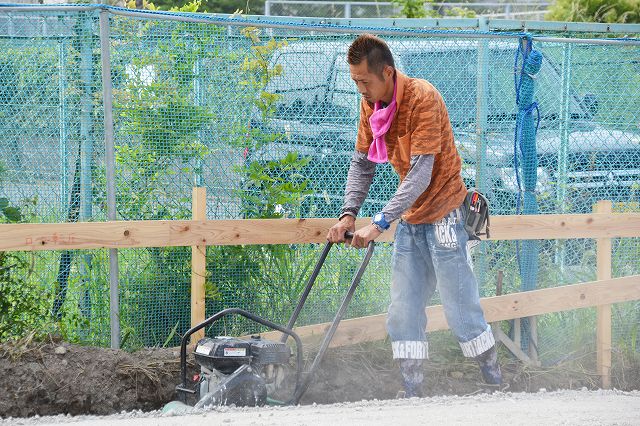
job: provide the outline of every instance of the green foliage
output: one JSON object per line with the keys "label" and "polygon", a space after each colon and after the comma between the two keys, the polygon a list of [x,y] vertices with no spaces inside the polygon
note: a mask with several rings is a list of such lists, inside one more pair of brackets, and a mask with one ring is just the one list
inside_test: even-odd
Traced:
{"label": "green foliage", "polygon": [[[239,10],[241,10],[248,14],[262,14],[264,11],[264,0],[205,0],[198,2],[201,6],[198,10],[211,13],[227,13],[231,14]],[[153,3],[159,10],[175,10],[182,2],[174,0],[155,0]]]}
{"label": "green foliage", "polygon": [[[179,343],[181,333],[189,328],[190,296],[190,247],[167,247],[165,248],[150,248],[144,251],[136,250],[128,250],[122,254],[123,261],[131,268],[128,277],[122,280],[122,289],[121,322],[123,330],[131,329],[128,344],[129,349],[152,346],[168,341],[176,347]],[[175,333],[170,340],[168,336],[177,322],[179,335]]]}
{"label": "green foliage", "polygon": [[48,318],[46,304],[42,303],[43,293],[26,281],[30,273],[29,265],[22,256],[6,252],[0,252],[0,299],[0,341],[22,337],[32,330],[41,330],[43,319]]}
{"label": "green foliage", "polygon": [[618,23],[636,23],[640,22],[640,0],[556,0],[549,9],[546,19],[556,21],[587,22]]}
{"label": "green foliage", "polygon": [[88,330],[92,325],[90,319],[82,314],[80,311],[70,304],[66,304],[62,309],[63,313],[63,319],[57,323],[57,328],[62,338],[66,341],[80,344],[88,341],[92,343],[96,341],[91,339],[87,339],[82,330]]}
{"label": "green foliage", "polygon": [[242,195],[245,215],[252,218],[280,218],[286,216],[289,211],[298,210],[303,200],[311,191],[307,189],[308,179],[300,174],[300,170],[309,163],[310,158],[300,158],[297,153],[291,152],[280,160],[263,163],[254,160],[242,171],[245,175],[245,182],[248,187],[248,191],[243,191]]}
{"label": "green foliage", "polygon": [[[41,333],[48,318],[47,307],[48,295],[32,284],[28,279],[32,272],[32,266],[26,259],[26,255],[20,253],[0,251],[0,342],[11,339],[21,338],[30,332],[36,330]],[[22,217],[20,209],[11,205],[6,198],[0,198],[0,223],[15,223],[21,221]]]}
{"label": "green foliage", "polygon": [[[275,321],[284,322],[306,281],[307,272],[313,259],[308,257],[299,263],[295,261],[297,254],[296,248],[288,245],[231,247],[212,247],[207,258],[207,270],[211,271],[212,288],[208,291],[216,296],[213,306],[220,309],[231,305],[240,307]],[[307,189],[308,179],[300,173],[310,160],[290,151],[282,157],[266,161],[248,158],[244,165],[236,167],[236,171],[242,178],[243,186],[237,193],[241,200],[243,218],[279,218],[298,214],[303,200],[311,192]],[[276,104],[280,96],[266,91],[266,87],[273,78],[282,75],[282,66],[270,64],[270,59],[273,53],[285,46],[287,41],[277,41],[272,38],[263,43],[258,28],[248,27],[241,31],[251,44],[251,55],[244,58],[239,68],[244,77],[240,84],[253,94],[252,102],[261,119],[261,127],[243,129],[248,138],[235,142],[246,148],[248,153],[253,153],[272,143],[284,140],[284,135],[270,130],[269,123],[275,112]],[[246,331],[247,323],[234,321],[234,331],[240,327]]]}
{"label": "green foliage", "polygon": [[425,6],[426,3],[432,3],[434,0],[392,0],[391,2],[397,6],[401,7],[401,16],[408,18],[424,18],[428,16]]}
{"label": "green foliage", "polygon": [[282,75],[283,69],[281,65],[277,64],[273,66],[269,63],[270,56],[276,51],[288,45],[286,41],[277,41],[272,38],[263,44],[260,38],[260,29],[253,27],[246,27],[240,32],[250,40],[252,56],[247,56],[242,64],[241,69],[248,77],[239,84],[249,88],[258,93],[258,97],[253,101],[255,105],[261,113],[263,120],[268,120],[275,112],[275,105],[281,96],[276,94],[268,93],[265,89],[270,81],[275,77]]}
{"label": "green foliage", "polygon": [[[256,283],[261,275],[260,266],[254,254],[260,250],[260,246],[213,246],[208,249],[207,256],[207,270],[210,274],[206,289],[207,307],[209,311],[209,315],[229,307],[238,307],[259,314],[262,304],[256,293]],[[218,325],[215,332],[220,334],[224,330]]]}
{"label": "green foliage", "polygon": [[[170,23],[155,21],[120,20],[114,23],[113,34],[126,34],[114,52],[114,111],[117,115],[119,145],[116,146],[116,172],[118,216],[126,220],[188,219],[191,215],[189,194],[177,198],[170,193],[177,177],[187,175],[202,176],[202,161],[211,151],[201,134],[214,120],[202,89],[206,77],[201,70],[202,64],[215,60],[225,53],[220,49],[219,36],[223,29],[211,25],[196,32],[192,23]],[[122,292],[121,321],[127,347],[151,346],[160,342],[179,344],[178,334],[188,327],[190,275],[190,247],[167,247],[121,252],[122,270],[127,278],[121,281]],[[96,173],[96,201],[106,209],[105,175],[104,171]],[[176,9],[181,12],[197,12],[201,2],[195,1]],[[151,2],[146,8],[156,8]]]}
{"label": "green foliage", "polygon": [[[434,0],[391,0],[391,3],[401,8],[400,17],[411,18],[435,18],[445,16],[453,16],[471,18],[476,16],[475,12],[466,8],[456,7],[444,9],[444,14],[441,6]],[[428,8],[425,6],[431,6]]]}
{"label": "green foliage", "polygon": [[9,204],[9,200],[6,198],[0,198],[0,223],[3,218],[5,223],[19,222],[22,218],[22,215],[20,209]]}
{"label": "green foliage", "polygon": [[[125,61],[118,67],[119,74],[128,76],[114,92],[114,108],[120,112],[123,139],[129,143],[116,146],[117,175],[120,205],[119,214],[126,219],[174,219],[189,216],[188,208],[183,205],[153,205],[162,199],[171,176],[179,173],[199,173],[198,164],[210,150],[199,138],[198,134],[212,118],[209,109],[198,100],[194,88],[194,81],[201,77],[196,74],[198,62],[217,56],[219,51],[215,48],[215,32],[190,34],[190,24],[183,23],[172,26],[169,40],[161,41],[151,50],[139,52]],[[142,26],[136,33],[140,40],[131,40],[135,45],[143,46],[145,41],[161,24]],[[128,45],[121,48],[128,55],[134,53]],[[190,10],[197,6],[196,2],[183,7]]]}
{"label": "green foliage", "polygon": [[[307,188],[308,180],[301,174],[301,170],[309,163],[310,158],[304,158],[293,152],[289,152],[282,158],[270,161],[250,160],[245,166],[235,169],[243,176],[244,188],[237,194],[243,199],[243,212],[245,217],[256,218],[275,218],[286,217],[289,212],[298,212],[305,196],[312,192]],[[244,60],[241,69],[247,77],[240,83],[257,95],[252,102],[261,115],[261,127],[247,129],[248,139],[241,142],[247,145],[247,152],[252,153],[273,142],[284,140],[284,135],[267,130],[269,122],[275,112],[275,106],[280,97],[265,90],[270,81],[284,72],[281,65],[272,65],[269,60],[272,54],[286,45],[286,41],[277,41],[271,37],[265,44],[260,38],[260,30],[252,26],[242,29],[242,34],[250,40],[252,55]]]}
{"label": "green foliage", "polygon": [[262,309],[269,318],[273,321],[285,324],[297,303],[305,286],[312,267],[317,259],[318,253],[315,247],[311,246],[269,245],[254,251],[254,255],[263,273],[256,284],[256,289],[260,295],[262,302]]}
{"label": "green foliage", "polygon": [[[145,23],[121,21],[114,32],[129,33],[133,35],[121,45],[114,56],[114,74],[119,76],[114,89],[114,110],[119,112],[121,140],[126,142],[116,147],[116,177],[118,189],[119,215],[125,219],[170,219],[187,218],[190,214],[186,200],[170,202],[171,197],[166,197],[167,187],[178,173],[200,173],[199,164],[210,150],[200,139],[199,134],[212,119],[212,114],[194,90],[194,82],[201,78],[197,71],[200,62],[217,57],[219,53],[215,39],[221,30],[212,27],[209,31],[191,32],[191,24],[181,23],[170,26],[168,36],[149,49],[146,45],[156,32],[164,30],[164,23],[151,21]],[[181,7],[177,11],[196,12],[201,2],[195,1]],[[99,173],[97,188],[104,188],[104,173]],[[105,196],[103,192],[95,196],[104,207]],[[148,8],[155,8],[150,2]]]}

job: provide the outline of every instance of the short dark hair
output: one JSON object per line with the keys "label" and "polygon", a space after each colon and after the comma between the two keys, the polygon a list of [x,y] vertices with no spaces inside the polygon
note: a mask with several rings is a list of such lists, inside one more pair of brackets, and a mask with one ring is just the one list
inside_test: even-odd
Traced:
{"label": "short dark hair", "polygon": [[386,42],[374,35],[370,34],[362,34],[352,43],[348,50],[347,57],[347,62],[352,65],[358,65],[366,58],[369,71],[374,73],[381,77],[385,64],[395,68],[393,56]]}

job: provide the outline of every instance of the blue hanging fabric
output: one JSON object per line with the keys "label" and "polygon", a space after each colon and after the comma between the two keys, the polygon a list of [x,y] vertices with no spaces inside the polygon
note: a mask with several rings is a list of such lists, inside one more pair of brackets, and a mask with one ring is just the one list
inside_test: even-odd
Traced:
{"label": "blue hanging fabric", "polygon": [[[535,192],[537,183],[537,175],[538,161],[536,145],[536,137],[540,116],[538,104],[534,100],[536,76],[542,66],[542,54],[538,51],[532,49],[532,40],[528,36],[520,39],[519,47],[516,53],[514,69],[514,80],[516,95],[517,112],[514,142],[514,167],[518,189],[516,214],[538,214],[538,206]],[[521,287],[522,291],[534,290],[537,286],[539,251],[539,244],[535,239],[516,243],[516,249],[521,279]],[[523,350],[528,350],[530,338],[528,319],[522,319],[521,346]]]}

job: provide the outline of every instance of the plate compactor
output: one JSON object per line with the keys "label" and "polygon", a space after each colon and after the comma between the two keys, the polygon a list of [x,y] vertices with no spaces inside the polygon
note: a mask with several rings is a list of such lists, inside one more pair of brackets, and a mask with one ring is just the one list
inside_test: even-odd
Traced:
{"label": "plate compactor", "polygon": [[[281,326],[237,307],[222,310],[186,332],[182,339],[180,356],[181,384],[176,387],[178,400],[165,405],[164,412],[186,412],[190,407],[201,408],[218,405],[259,406],[267,404],[288,405],[297,405],[308,387],[330,343],[359,283],[373,253],[374,245],[373,240],[369,245],[361,265],[353,276],[351,284],[322,342],[309,371],[303,372],[303,354],[301,341],[293,328],[333,243],[327,242],[286,327]],[[193,354],[202,371],[191,380],[187,380],[187,344],[192,334],[229,315],[239,315],[269,328],[284,333],[279,341],[266,340],[257,335],[247,338],[225,337],[203,337],[197,343]],[[291,365],[292,351],[286,343],[290,336],[295,342],[295,366]],[[353,235],[348,232],[345,238],[349,238]],[[295,377],[290,375],[295,370]]]}

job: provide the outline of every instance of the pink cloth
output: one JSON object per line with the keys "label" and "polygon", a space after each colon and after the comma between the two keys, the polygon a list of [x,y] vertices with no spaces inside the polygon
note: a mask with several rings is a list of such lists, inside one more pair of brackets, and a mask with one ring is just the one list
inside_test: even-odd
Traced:
{"label": "pink cloth", "polygon": [[394,87],[393,98],[390,104],[386,107],[382,108],[380,100],[374,104],[374,111],[369,119],[370,126],[373,134],[373,140],[368,152],[368,159],[376,163],[386,163],[388,160],[385,137],[393,121],[397,105],[396,100],[397,83],[394,80]]}

